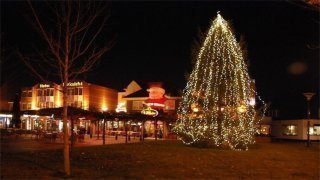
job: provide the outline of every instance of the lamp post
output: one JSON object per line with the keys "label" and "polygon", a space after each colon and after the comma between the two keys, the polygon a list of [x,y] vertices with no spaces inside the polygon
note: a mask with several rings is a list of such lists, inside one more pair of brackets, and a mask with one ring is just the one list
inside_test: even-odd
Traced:
{"label": "lamp post", "polygon": [[307,147],[311,146],[310,145],[310,117],[311,113],[310,108],[310,102],[312,98],[315,94],[316,93],[307,92],[309,93],[304,93],[302,94],[306,97],[307,101],[308,108],[307,113],[308,122],[307,123]]}
{"label": "lamp post", "polygon": [[105,113],[108,109],[105,107],[102,108],[103,123],[103,145],[105,145],[105,121],[106,121],[105,117]]}

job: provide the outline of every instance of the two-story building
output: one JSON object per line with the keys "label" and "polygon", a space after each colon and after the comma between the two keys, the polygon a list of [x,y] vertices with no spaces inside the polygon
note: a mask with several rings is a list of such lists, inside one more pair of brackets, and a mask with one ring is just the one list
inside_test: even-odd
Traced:
{"label": "two-story building", "polygon": [[[42,129],[47,130],[51,129],[56,130],[61,130],[62,126],[61,113],[53,110],[51,115],[44,116],[36,112],[39,110],[46,109],[51,110],[49,109],[61,108],[63,104],[62,86],[54,83],[40,83],[30,87],[26,87],[22,88],[20,106],[21,111],[25,113],[22,116],[22,129],[32,130],[35,129]],[[88,111],[99,112],[107,110],[115,110],[117,106],[117,101],[118,91],[113,89],[85,82],[86,81],[76,81],[67,83],[67,103],[69,107],[73,107]],[[88,131],[92,119],[81,118],[80,120],[76,118],[75,127],[80,126],[84,126]]]}

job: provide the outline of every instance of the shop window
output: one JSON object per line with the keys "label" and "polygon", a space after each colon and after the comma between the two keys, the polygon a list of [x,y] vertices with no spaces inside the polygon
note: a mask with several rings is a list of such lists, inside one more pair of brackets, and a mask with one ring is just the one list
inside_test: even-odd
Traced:
{"label": "shop window", "polygon": [[132,110],[142,110],[143,108],[143,101],[133,101],[132,106]]}
{"label": "shop window", "polygon": [[320,124],[314,124],[313,131],[310,131],[310,135],[315,135],[319,136],[320,134]]}
{"label": "shop window", "polygon": [[284,125],[283,128],[283,135],[293,136],[297,135],[297,125]]}

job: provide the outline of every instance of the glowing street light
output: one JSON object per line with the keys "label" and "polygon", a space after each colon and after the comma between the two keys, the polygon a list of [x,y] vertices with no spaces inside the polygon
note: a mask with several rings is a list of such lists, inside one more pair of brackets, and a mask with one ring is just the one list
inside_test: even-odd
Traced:
{"label": "glowing street light", "polygon": [[109,109],[107,107],[103,107],[101,108],[103,112],[105,112]]}

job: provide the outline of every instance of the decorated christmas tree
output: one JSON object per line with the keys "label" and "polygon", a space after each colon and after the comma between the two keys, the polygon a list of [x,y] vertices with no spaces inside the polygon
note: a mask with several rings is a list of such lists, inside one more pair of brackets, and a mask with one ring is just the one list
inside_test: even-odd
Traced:
{"label": "decorated christmas tree", "polygon": [[252,99],[255,95],[254,90],[251,85],[251,80],[249,76],[246,64],[244,61],[242,52],[227,22],[218,13],[210,28],[198,55],[196,63],[184,90],[178,113],[178,119],[176,124],[175,131],[186,145],[208,145],[218,147],[228,147],[234,150],[247,150],[249,144],[254,143],[254,127],[255,111]]}

